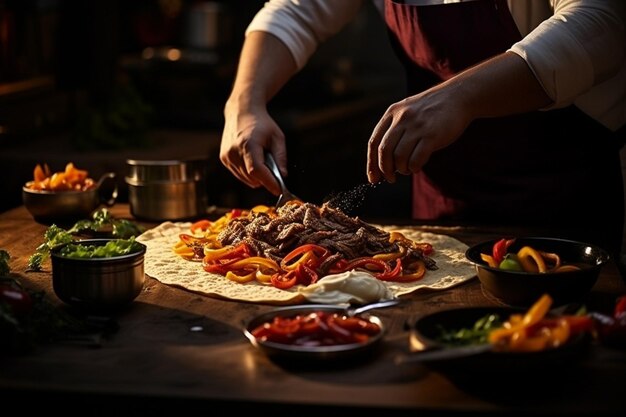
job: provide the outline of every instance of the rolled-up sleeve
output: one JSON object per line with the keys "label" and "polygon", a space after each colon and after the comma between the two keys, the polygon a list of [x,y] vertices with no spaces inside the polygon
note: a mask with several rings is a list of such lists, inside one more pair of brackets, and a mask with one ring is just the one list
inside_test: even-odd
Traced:
{"label": "rolled-up sleeve", "polygon": [[624,11],[626,4],[623,0],[567,0],[554,2],[554,14],[542,23],[519,42],[513,45],[509,50],[524,58],[553,102],[550,108],[562,107],[571,104],[579,97],[598,85],[617,76],[624,65],[626,44],[624,28]]}
{"label": "rolled-up sleeve", "polygon": [[293,56],[298,68],[302,68],[316,49],[319,44],[338,32],[355,17],[362,5],[362,0],[272,0],[265,3],[263,8],[256,14],[246,30],[246,34],[255,31],[262,31],[270,33],[282,41],[290,51]]}

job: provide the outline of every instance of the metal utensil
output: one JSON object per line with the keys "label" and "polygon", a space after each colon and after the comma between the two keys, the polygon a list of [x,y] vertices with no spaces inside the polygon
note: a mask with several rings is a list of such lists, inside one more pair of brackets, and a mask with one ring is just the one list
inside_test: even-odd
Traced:
{"label": "metal utensil", "polygon": [[362,306],[354,307],[356,306],[347,307],[346,314],[351,317],[355,316],[369,310],[379,308],[394,306],[400,304],[401,301],[398,299],[392,299],[388,300],[385,300],[374,303],[368,304]]}
{"label": "metal utensil", "polygon": [[272,155],[269,151],[265,151],[265,161],[267,165],[279,184],[281,189],[281,193],[275,206],[277,208],[281,207],[290,201],[295,200],[302,200],[296,196],[289,191],[286,186],[283,180],[282,176],[278,167]]}

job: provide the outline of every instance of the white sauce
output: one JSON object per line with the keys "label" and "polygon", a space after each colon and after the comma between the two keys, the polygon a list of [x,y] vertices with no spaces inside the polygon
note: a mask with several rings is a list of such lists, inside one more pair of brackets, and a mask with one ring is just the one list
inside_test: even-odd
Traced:
{"label": "white sauce", "polygon": [[392,299],[394,296],[384,283],[367,272],[353,270],[339,274],[329,275],[322,278],[315,283],[308,286],[300,288],[299,292],[310,301],[314,303],[333,304],[340,304],[344,303],[357,304],[366,304],[382,300]]}

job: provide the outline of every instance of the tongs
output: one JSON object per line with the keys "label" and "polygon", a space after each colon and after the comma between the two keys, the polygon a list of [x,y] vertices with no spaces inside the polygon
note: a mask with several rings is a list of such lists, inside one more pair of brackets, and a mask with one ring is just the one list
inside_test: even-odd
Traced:
{"label": "tongs", "polygon": [[269,151],[265,151],[265,162],[276,179],[279,184],[281,189],[281,193],[275,206],[277,208],[284,206],[287,202],[295,200],[301,201],[301,199],[290,192],[287,188],[283,180],[282,176],[278,167],[272,155]]}

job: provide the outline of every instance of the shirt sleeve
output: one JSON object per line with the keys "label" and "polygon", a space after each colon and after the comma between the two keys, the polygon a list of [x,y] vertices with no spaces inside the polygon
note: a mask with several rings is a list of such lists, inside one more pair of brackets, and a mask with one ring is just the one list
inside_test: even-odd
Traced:
{"label": "shirt sleeve", "polygon": [[363,0],[270,0],[265,3],[263,8],[256,14],[246,30],[246,34],[255,31],[262,31],[270,33],[282,41],[292,54],[299,69],[304,66],[319,44],[338,32],[355,17],[363,3]]}
{"label": "shirt sleeve", "polygon": [[552,16],[544,21],[519,42],[513,45],[509,50],[524,58],[553,102],[550,108],[563,107],[573,103],[580,96],[606,81],[618,76],[624,65],[625,53],[624,14],[626,3],[622,0],[552,0],[554,12]]}

